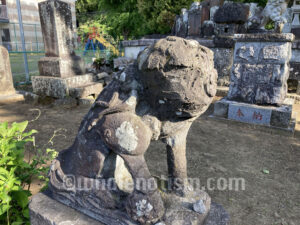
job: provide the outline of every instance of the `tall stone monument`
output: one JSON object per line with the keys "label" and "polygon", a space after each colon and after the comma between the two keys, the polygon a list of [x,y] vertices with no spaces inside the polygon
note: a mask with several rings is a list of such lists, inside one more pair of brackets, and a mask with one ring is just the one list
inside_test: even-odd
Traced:
{"label": "tall stone monument", "polygon": [[292,54],[291,48],[294,38],[294,34],[266,33],[260,34],[235,34],[235,40],[234,61],[231,73],[231,83],[227,97],[215,103],[214,116],[226,118],[243,122],[270,126],[288,129],[293,129],[291,116],[292,114],[292,103],[286,99],[287,89],[287,80],[289,77],[289,64]]}
{"label": "tall stone monument", "polygon": [[[101,93],[89,112],[83,120],[73,145],[59,154],[58,158],[54,160],[50,169],[49,196],[61,203],[77,210],[107,225],[118,224],[130,225],[147,224],[153,224],[178,225],[191,224],[207,225],[211,224],[226,225],[228,221],[228,215],[222,207],[212,202],[207,193],[188,180],[186,153],[186,137],[192,124],[210,105],[216,93],[217,72],[214,68],[213,57],[213,52],[197,42],[176,37],[168,37],[159,41],[143,51],[139,56],[137,63],[129,65],[126,69],[117,74],[114,79]],[[66,220],[61,220],[61,216],[64,207],[56,203],[56,207],[51,199],[42,194],[34,196],[30,206],[31,224],[63,224]],[[153,178],[149,170],[144,155],[152,141],[161,139],[166,144],[168,173],[169,179]],[[69,213],[64,218],[71,218]],[[52,211],[52,217],[47,209]],[[83,217],[77,215],[78,220]],[[82,224],[82,220],[75,223]]]}
{"label": "tall stone monument", "polygon": [[23,95],[17,94],[14,87],[13,83],[13,79],[12,75],[11,68],[10,60],[8,51],[2,46],[0,46],[0,104],[3,103],[7,103],[15,101],[23,101],[24,99]]}
{"label": "tall stone monument", "polygon": [[[94,84],[94,77],[91,75],[85,75],[85,64],[83,59],[75,54],[75,40],[74,40],[71,8],[68,3],[58,0],[50,0],[39,3],[39,11],[45,49],[45,57],[38,61],[40,76],[32,77],[33,88],[34,92],[40,95],[44,95],[59,98],[63,98],[74,93],[80,93],[70,90],[75,88],[90,89],[90,91],[81,91],[81,93],[97,94],[102,90],[102,86],[99,84]],[[87,97],[78,95],[73,97]]]}
{"label": "tall stone monument", "polygon": [[39,4],[39,11],[42,31],[44,40],[45,52],[46,57],[41,59],[39,62],[39,67],[40,75],[45,76],[61,77],[62,78],[70,77],[76,75],[81,75],[85,73],[85,68],[84,61],[79,57],[75,55],[75,45],[73,32],[72,18],[72,14],[69,6],[66,2],[59,1],[49,0],[51,1],[46,1]]}

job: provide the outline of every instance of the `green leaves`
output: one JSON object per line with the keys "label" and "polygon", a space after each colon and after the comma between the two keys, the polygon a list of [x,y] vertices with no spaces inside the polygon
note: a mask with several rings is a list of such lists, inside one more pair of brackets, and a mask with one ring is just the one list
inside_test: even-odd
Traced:
{"label": "green leaves", "polygon": [[77,17],[80,22],[81,28],[86,27],[84,26],[91,27],[95,26],[100,28],[101,24],[103,33],[108,33],[117,40],[132,39],[138,38],[147,34],[158,34],[156,33],[166,34],[170,32],[174,23],[175,16],[180,14],[182,8],[189,8],[191,4],[194,0],[155,0],[151,1],[147,0],[78,0],[76,3]]}
{"label": "green leaves", "polygon": [[5,203],[1,203],[0,206],[0,216],[3,215],[9,210],[10,207],[11,206]]}
{"label": "green leaves", "polygon": [[[77,0],[76,5],[77,14],[81,27],[91,27],[95,26],[101,28],[102,33],[108,33],[118,40],[138,38],[147,34],[155,34],[159,33],[164,34],[168,34],[171,30],[174,23],[175,16],[180,14],[182,8],[189,8],[194,1],[195,0],[151,0],[153,1],[145,0]],[[265,6],[268,0],[233,0],[236,2],[241,2],[245,3],[256,2],[261,6]],[[267,28],[272,27],[269,23]]]}
{"label": "green leaves", "polygon": [[2,135],[2,137],[6,136],[8,128],[8,124],[9,123],[5,122],[1,124],[0,125],[0,138]]}
{"label": "green leaves", "polygon": [[31,195],[29,191],[19,190],[21,191],[15,191],[11,193],[11,194],[13,198],[22,209],[25,209],[27,206],[29,202],[28,197]]}
{"label": "green leaves", "polygon": [[265,174],[270,174],[270,171],[268,169],[264,169],[261,171]]}
{"label": "green leaves", "polygon": [[[32,182],[33,178],[40,178],[43,180],[47,180],[48,167],[46,163],[58,155],[54,149],[46,149],[46,144],[44,150],[40,149],[36,149],[34,141],[35,139],[33,135],[38,132],[35,130],[25,132],[28,125],[28,120],[20,123],[14,123],[9,126],[8,123],[0,123],[0,224],[29,225],[29,213],[28,206],[30,193],[29,189]],[[25,146],[31,147],[33,158],[28,160],[24,160]],[[51,145],[53,138],[58,134],[54,133],[49,142]],[[27,190],[23,189],[27,186]]]}

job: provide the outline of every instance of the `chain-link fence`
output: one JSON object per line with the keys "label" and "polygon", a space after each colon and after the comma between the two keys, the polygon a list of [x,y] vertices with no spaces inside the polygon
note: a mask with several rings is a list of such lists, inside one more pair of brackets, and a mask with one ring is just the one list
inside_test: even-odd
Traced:
{"label": "chain-link fence", "polygon": [[[29,82],[31,76],[39,75],[38,66],[38,62],[41,58],[45,56],[43,39],[40,24],[29,24],[23,23],[23,27],[25,40],[25,52],[23,52],[22,43],[20,33],[20,29],[19,24],[15,23],[10,23],[0,27],[0,44],[7,48],[10,54],[11,67],[15,83],[20,83]],[[117,51],[117,54],[121,54],[119,51],[119,45],[111,42],[114,41],[103,36],[101,40],[97,35],[98,40],[93,40],[94,48],[93,45],[88,45],[89,39],[89,35],[80,35],[76,40],[76,54],[80,56],[84,59],[87,64],[91,64],[93,62],[93,58],[97,58],[99,57],[107,59],[112,55],[114,55]],[[26,73],[24,59],[24,53],[26,53],[28,63],[29,77],[26,77]]]}
{"label": "chain-link fence", "polygon": [[[31,24],[23,23],[23,27],[25,40],[25,46],[26,52],[43,52],[44,50],[44,46],[42,34],[40,25],[38,24]],[[10,39],[8,43],[3,41],[3,45],[7,46],[8,50],[12,53],[18,52],[23,52],[22,45],[22,43],[20,35],[20,28],[18,23],[10,23],[9,25],[10,35]]]}

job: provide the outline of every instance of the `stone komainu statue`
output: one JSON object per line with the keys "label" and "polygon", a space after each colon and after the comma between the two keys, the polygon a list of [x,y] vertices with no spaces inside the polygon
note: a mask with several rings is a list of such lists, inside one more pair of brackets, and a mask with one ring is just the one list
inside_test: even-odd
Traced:
{"label": "stone komainu statue", "polygon": [[283,27],[286,22],[287,24],[287,20],[284,15],[286,11],[288,3],[289,0],[268,0],[266,7],[263,10],[260,15],[261,16],[256,16],[252,17],[249,21],[250,27],[257,26],[259,26],[260,29],[264,29],[267,24],[272,20],[275,24],[275,32],[280,33],[282,32]]}
{"label": "stone komainu statue", "polygon": [[[172,224],[180,213],[190,212],[200,225],[207,215],[210,208],[210,197],[204,192],[194,192],[187,181],[186,138],[193,121],[206,111],[216,93],[217,72],[214,68],[212,51],[196,42],[175,37],[167,37],[146,49],[140,54],[137,63],[128,66],[125,70],[120,72],[115,78],[102,92],[82,122],[74,144],[68,149],[61,152],[51,166],[49,187],[52,197],[97,219],[106,224],[149,224],[162,221],[166,224]],[[166,193],[158,189],[157,181],[150,175],[144,156],[149,146],[151,140],[163,139],[167,147],[168,166],[170,190]],[[194,201],[201,200],[204,210],[199,214],[189,209],[177,211],[169,207],[172,201],[176,201],[176,207],[181,207],[180,202]],[[124,183],[129,181],[134,185],[129,189],[124,187]],[[142,180],[148,182],[147,186],[136,185]],[[188,215],[182,215],[188,221]],[[116,188],[111,188],[112,182]],[[169,205],[165,203],[169,198]]]}

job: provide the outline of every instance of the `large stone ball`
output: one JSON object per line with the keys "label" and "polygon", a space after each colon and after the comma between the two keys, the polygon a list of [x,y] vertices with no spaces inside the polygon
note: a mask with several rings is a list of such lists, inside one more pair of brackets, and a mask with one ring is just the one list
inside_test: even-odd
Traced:
{"label": "large stone ball", "polygon": [[216,93],[217,81],[217,72],[214,67],[213,52],[209,49],[200,45],[197,41],[170,36],[157,42],[140,53],[138,59],[138,67],[141,81],[143,85],[146,98],[150,104],[158,112],[160,119],[169,119],[172,117],[188,118],[198,116],[207,109]]}

